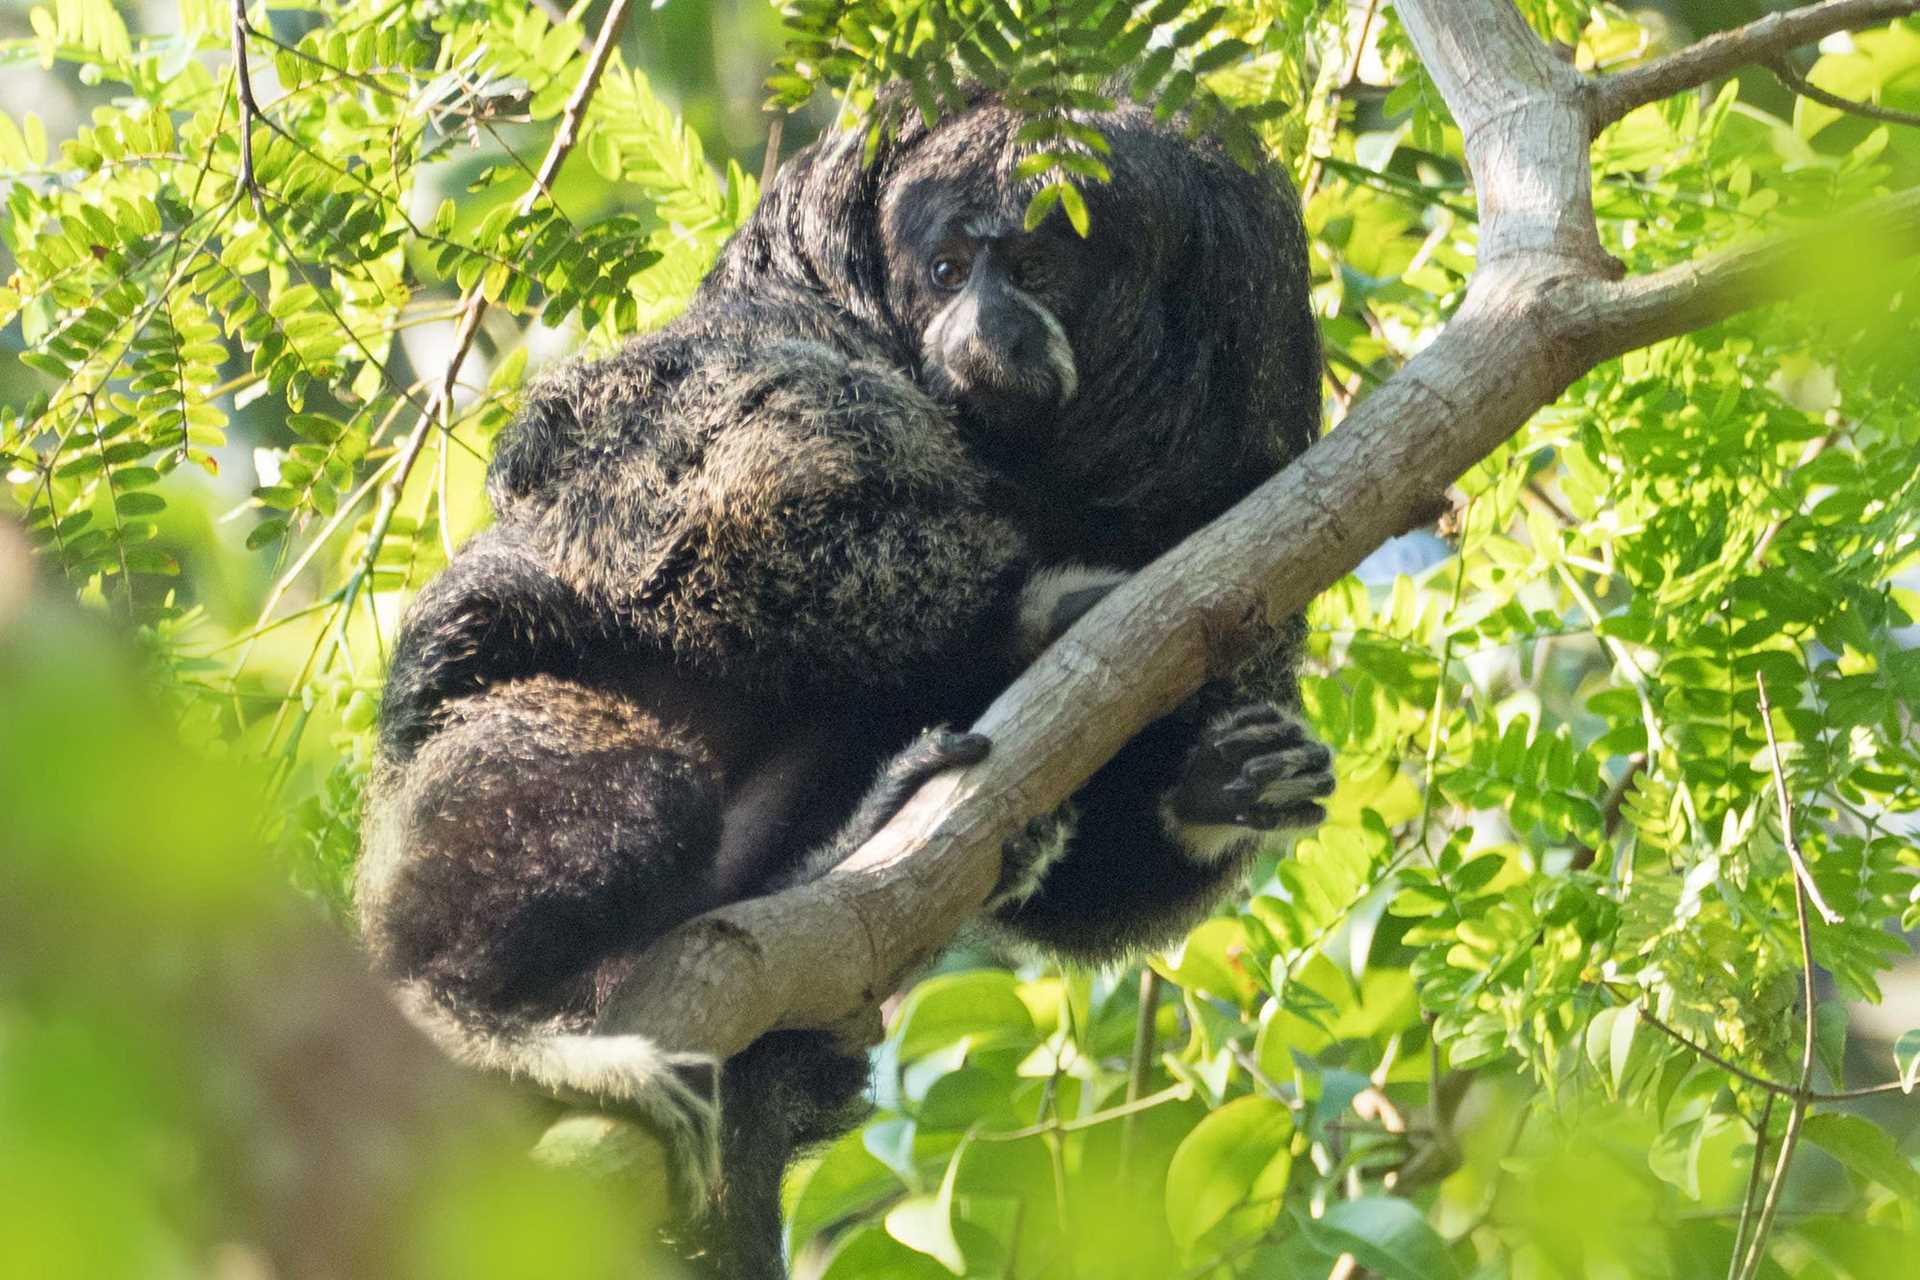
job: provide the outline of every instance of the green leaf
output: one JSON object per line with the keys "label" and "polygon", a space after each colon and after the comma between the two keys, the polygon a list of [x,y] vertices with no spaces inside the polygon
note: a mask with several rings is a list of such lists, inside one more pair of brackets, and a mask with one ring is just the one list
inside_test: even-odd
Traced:
{"label": "green leaf", "polygon": [[248,550],[257,550],[278,541],[286,532],[289,522],[284,518],[269,518],[256,525],[247,535],[245,545]]}
{"label": "green leaf", "polygon": [[1230,38],[1214,45],[1203,51],[1193,59],[1192,68],[1197,75],[1205,75],[1221,69],[1251,53],[1251,48],[1242,40]]}
{"label": "green leaf", "polygon": [[1911,1094],[1920,1082],[1920,1028],[1904,1033],[1894,1045],[1893,1052],[1898,1078],[1904,1092]]}
{"label": "green leaf", "polygon": [[1037,229],[1060,201],[1061,189],[1057,183],[1039,190],[1030,200],[1024,213],[1023,224],[1026,231]]}
{"label": "green leaf", "polygon": [[1081,193],[1070,181],[1058,184],[1060,195],[1060,203],[1076,233],[1084,240],[1089,234],[1090,230],[1089,215]]}
{"label": "green leaf", "polygon": [[1239,1238],[1264,1231],[1279,1213],[1279,1200],[1287,1188],[1292,1160],[1290,1148],[1295,1126],[1287,1106],[1265,1096],[1248,1096],[1229,1103],[1210,1113],[1187,1135],[1175,1152],[1167,1172],[1166,1207],[1169,1226],[1180,1245],[1190,1248],[1244,1208],[1252,1211],[1234,1224]]}
{"label": "green leaf", "polygon": [[918,985],[901,1006],[896,1034],[902,1059],[909,1060],[962,1041],[970,1049],[989,1047],[1029,1047],[1038,1041],[1031,1014],[1017,992],[1017,978],[1003,970],[980,970],[936,977]]}
{"label": "green leaf", "polygon": [[901,1189],[898,1174],[867,1151],[858,1131],[841,1137],[817,1160],[794,1176],[800,1187],[788,1215],[789,1229],[797,1247],[824,1228],[880,1201]]}
{"label": "green leaf", "polygon": [[910,1196],[887,1213],[885,1224],[889,1235],[908,1247],[934,1258],[955,1275],[966,1275],[967,1267],[965,1256],[954,1233],[954,1199],[958,1170],[969,1145],[964,1139],[948,1160],[945,1174],[936,1194]]}
{"label": "green leaf", "polygon": [[1180,944],[1167,952],[1165,958],[1152,960],[1153,967],[1170,981],[1184,989],[1249,1008],[1258,991],[1257,983],[1242,961],[1251,951],[1245,927],[1241,921],[1232,919],[1211,919],[1195,927]]}
{"label": "green leaf", "polygon": [[1307,1225],[1310,1233],[1329,1252],[1350,1252],[1363,1267],[1386,1280],[1456,1280],[1460,1274],[1441,1237],[1414,1206],[1404,1200],[1383,1196],[1338,1202]]}
{"label": "green leaf", "polygon": [[1886,1187],[1910,1202],[1920,1205],[1920,1173],[1899,1150],[1889,1134],[1863,1117],[1840,1113],[1820,1113],[1808,1117],[1805,1123],[1805,1136],[1858,1176]]}
{"label": "green leaf", "polygon": [[71,371],[66,363],[45,352],[28,351],[18,355],[19,362],[29,368],[63,381],[69,376]]}

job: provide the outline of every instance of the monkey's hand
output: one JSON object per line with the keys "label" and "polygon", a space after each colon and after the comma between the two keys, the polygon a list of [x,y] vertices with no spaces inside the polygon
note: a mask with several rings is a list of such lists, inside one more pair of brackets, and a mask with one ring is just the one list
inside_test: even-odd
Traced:
{"label": "monkey's hand", "polygon": [[1334,790],[1331,751],[1312,737],[1302,722],[1268,702],[1240,704],[1214,717],[1199,736],[1180,779],[1166,798],[1166,811],[1191,853],[1205,862],[1251,832],[1312,827],[1324,819],[1326,811],[1316,802]]}

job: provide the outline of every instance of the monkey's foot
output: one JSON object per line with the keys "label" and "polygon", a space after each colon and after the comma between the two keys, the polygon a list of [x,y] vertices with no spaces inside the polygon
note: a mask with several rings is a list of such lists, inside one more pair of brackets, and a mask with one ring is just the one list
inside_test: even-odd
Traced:
{"label": "monkey's foot", "polygon": [[813,852],[800,867],[770,888],[783,888],[806,883],[831,870],[869,840],[900,811],[924,782],[944,770],[976,764],[987,755],[991,744],[985,735],[955,732],[942,725],[923,732],[886,763],[846,823],[831,841]]}
{"label": "monkey's foot", "polygon": [[1311,827],[1324,819],[1325,811],[1317,802],[1335,789],[1331,752],[1297,718],[1265,702],[1239,705],[1216,718],[1203,733],[1188,760],[1184,775],[1169,797],[1170,816],[1178,823],[1191,826],[1232,827],[1263,831]]}
{"label": "monkey's foot", "polygon": [[975,764],[984,758],[990,749],[990,740],[981,734],[955,732],[942,725],[922,733],[885,764],[842,835],[852,840],[848,851],[864,843],[900,811],[924,782],[947,769]]}
{"label": "monkey's foot", "polygon": [[1076,814],[1070,801],[1049,813],[1029,820],[1019,832],[1003,840],[1000,876],[985,908],[989,912],[1018,906],[1038,891],[1050,866],[1064,854],[1074,829]]}

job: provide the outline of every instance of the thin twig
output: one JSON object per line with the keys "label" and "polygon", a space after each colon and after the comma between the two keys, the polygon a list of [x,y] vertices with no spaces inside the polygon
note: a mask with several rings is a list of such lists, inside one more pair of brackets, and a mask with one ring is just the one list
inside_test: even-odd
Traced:
{"label": "thin twig", "polygon": [[[361,586],[369,579],[405,486],[435,424],[452,429],[452,402],[459,374],[488,307],[483,278],[474,282],[462,302],[461,319],[444,374],[427,407],[400,448],[392,476],[383,487],[379,506],[369,530],[363,562],[346,585],[337,644],[344,645],[346,625]],[[527,215],[543,195],[551,199],[551,182],[578,139],[579,126],[617,42],[629,0],[612,0],[580,77],[561,114],[554,136],[529,188],[516,205],[516,216]]]}
{"label": "thin twig", "polygon": [[[551,201],[551,184],[578,139],[579,127],[617,42],[629,0],[612,0],[580,78],[563,109],[551,143],[527,191],[516,204],[515,216],[526,216],[544,195]],[[482,280],[476,280],[464,301],[461,323],[437,398],[444,413],[451,398],[459,371],[488,306]]]}
{"label": "thin twig", "polygon": [[[1156,1046],[1156,1022],[1159,1003],[1160,975],[1152,968],[1143,968],[1141,973],[1135,1033],[1130,1059],[1129,1077],[1125,1101],[1129,1104],[1135,1103],[1145,1094]],[[1129,1112],[1123,1120],[1119,1156],[1120,1186],[1131,1187],[1132,1167],[1138,1114]]]}
{"label": "thin twig", "polygon": [[[1634,781],[1647,766],[1647,755],[1643,752],[1635,752],[1627,757],[1627,767],[1610,788],[1601,808],[1603,840],[1609,843],[1619,827],[1625,801]],[[1569,869],[1581,870],[1591,866],[1599,850],[1583,846],[1576,847]]]}
{"label": "thin twig", "polygon": [[1782,839],[1798,885],[1802,888],[1824,921],[1829,925],[1841,924],[1844,918],[1828,906],[1822,897],[1800,850],[1795,833],[1792,806],[1784,775],[1779,747],[1771,721],[1771,712],[1763,674],[1756,672],[1760,716],[1769,746],[1771,767],[1777,793],[1782,827]]}
{"label": "thin twig", "polygon": [[1790,808],[1772,730],[1763,676],[1756,674],[1761,712],[1773,753],[1774,772],[1783,811],[1784,837],[1797,872],[1793,881],[1796,925],[1801,954],[1803,1046],[1798,1086],[1794,1089],[1787,1127],[1782,1138],[1771,1181],[1749,1244],[1740,1280],[1753,1280],[1764,1258],[1766,1244],[1809,1105],[1815,1053],[1816,1017],[1813,962],[1808,911],[1810,876],[1805,875],[1793,839]]}
{"label": "thin twig", "polygon": [[1813,84],[1783,57],[1768,60],[1765,65],[1788,88],[1797,95],[1847,114],[1912,127],[1920,127],[1920,113],[1899,110],[1836,95]]}
{"label": "thin twig", "polygon": [[[1762,532],[1749,556],[1749,564],[1759,565],[1786,522],[1787,517],[1783,516],[1770,522]],[[1803,452],[1795,467],[1796,471],[1809,465],[1842,437],[1842,428],[1836,427],[1824,436],[1811,442]]]}
{"label": "thin twig", "polygon": [[[1730,1074],[1775,1096],[1794,1097],[1799,1092],[1795,1087],[1757,1074],[1742,1067],[1698,1043],[1651,1013],[1642,1001],[1638,1006],[1640,1018],[1665,1034],[1681,1046]],[[1813,1103],[1838,1103],[1905,1090],[1900,1081],[1890,1081],[1874,1085],[1835,1091],[1807,1090],[1804,1096]]]}
{"label": "thin twig", "polygon": [[1749,1178],[1743,1198],[1735,1240],[1729,1259],[1728,1280],[1733,1280],[1738,1270],[1742,1247],[1747,1241],[1752,1213],[1759,1199],[1760,1175],[1764,1158],[1768,1127],[1776,1096],[1770,1092],[1765,1095],[1761,1116],[1755,1128],[1754,1152],[1750,1164]]}
{"label": "thin twig", "polygon": [[784,130],[785,112],[770,113],[767,136],[759,185],[763,193],[772,183],[780,163],[780,150]]}
{"label": "thin twig", "polygon": [[978,1133],[976,1140],[983,1142],[1006,1142],[1047,1135],[1065,1134],[1091,1128],[1171,1102],[1184,1100],[1192,1095],[1191,1085],[1176,1083],[1166,1088],[1132,1101],[1071,1120],[1048,1120],[1014,1130]]}
{"label": "thin twig", "polygon": [[1231,1042],[1227,1047],[1231,1056],[1248,1074],[1251,1081],[1264,1093],[1274,1100],[1281,1102],[1296,1112],[1300,1110],[1300,1101],[1296,1098],[1289,1098],[1278,1084],[1265,1075],[1253,1053],[1243,1043]]}
{"label": "thin twig", "polygon": [[1768,61],[1793,48],[1812,43],[1836,32],[1861,28],[1920,11],[1920,0],[1825,0],[1821,3],[1773,13],[1746,25],[1712,35],[1684,49],[1621,73],[1590,81],[1592,98],[1591,127],[1597,133],[1635,108],[1692,89],[1748,65]]}
{"label": "thin twig", "polygon": [[[1379,4],[1379,0],[1369,0],[1363,16],[1358,35],[1343,83],[1350,84],[1356,79]],[[1301,189],[1300,202],[1303,207],[1310,201],[1317,188],[1325,170],[1324,158],[1315,157]]]}
{"label": "thin twig", "polygon": [[265,218],[264,203],[255,172],[251,133],[255,120],[265,120],[253,92],[246,42],[250,28],[245,12],[245,0],[231,0],[231,44],[236,76],[236,96],[239,106],[238,133],[239,181],[248,194],[258,217]]}

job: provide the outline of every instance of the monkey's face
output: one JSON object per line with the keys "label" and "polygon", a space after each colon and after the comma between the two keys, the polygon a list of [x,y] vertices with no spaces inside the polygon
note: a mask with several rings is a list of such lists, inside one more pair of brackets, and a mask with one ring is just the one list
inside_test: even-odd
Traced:
{"label": "monkey's face", "polygon": [[1071,332],[1075,300],[1083,294],[1083,279],[1089,268],[1084,247],[1070,229],[1050,222],[1029,233],[1016,218],[967,211],[955,201],[902,202],[914,212],[891,227],[891,294],[897,314],[917,336],[923,384],[938,398],[958,408],[967,427],[986,448],[1030,448],[1079,389],[1079,374]]}

